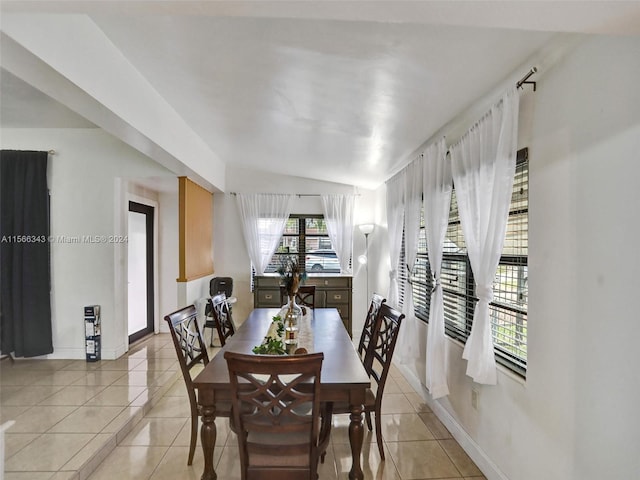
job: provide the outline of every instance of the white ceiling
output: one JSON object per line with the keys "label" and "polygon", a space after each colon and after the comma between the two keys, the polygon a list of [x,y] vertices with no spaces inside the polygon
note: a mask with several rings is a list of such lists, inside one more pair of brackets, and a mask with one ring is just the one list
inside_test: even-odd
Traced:
{"label": "white ceiling", "polygon": [[[373,188],[403,166],[424,142],[466,108],[506,79],[519,78],[531,66],[526,62],[559,41],[558,32],[640,34],[640,2],[280,2],[115,2],[23,2],[3,1],[3,14],[53,12],[59,15],[86,14],[111,43],[217,157],[226,164]],[[1,79],[1,126],[83,127],[102,124],[98,121],[89,122],[3,69]]]}

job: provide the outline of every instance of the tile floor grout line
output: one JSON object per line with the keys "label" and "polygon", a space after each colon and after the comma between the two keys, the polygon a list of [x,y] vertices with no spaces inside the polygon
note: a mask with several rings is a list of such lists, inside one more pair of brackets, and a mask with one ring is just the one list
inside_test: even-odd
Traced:
{"label": "tile floor grout line", "polygon": [[[96,464],[90,471],[85,470],[93,461],[95,456],[99,453],[103,454],[105,459],[119,444],[117,440],[118,435],[125,430],[131,431],[144,417],[144,414],[139,416],[137,414],[128,419],[116,432],[110,432],[107,442],[98,449],[94,455],[92,455],[75,471],[78,477],[86,478],[98,467],[101,462]],[[23,446],[7,459],[8,460],[16,455],[26,447],[39,438],[47,434],[53,434],[58,432],[50,432],[54,427],[87,403],[99,393],[98,393],[80,405],[69,405],[67,406],[77,407],[43,432],[25,432],[30,433],[38,434],[35,438]],[[143,406],[140,406],[141,410],[156,397],[162,397],[167,393],[168,389],[177,379],[180,372],[176,371],[171,379],[167,380],[167,388],[159,387],[155,395],[151,395],[149,399],[145,402]],[[141,365],[144,360],[139,361],[141,362],[136,362],[131,369],[127,369],[124,373],[103,389],[104,390],[133,370],[137,366]],[[48,373],[52,374],[56,372],[67,371],[63,369],[70,366],[75,362],[73,360],[64,363],[57,368],[52,370]],[[79,449],[71,458],[55,471],[57,472],[66,472],[71,470],[62,470],[66,464],[82,451],[86,446]],[[128,408],[136,400],[134,399],[127,405],[122,407],[121,411],[114,417],[114,420]],[[45,400],[60,391],[67,387],[74,385],[75,381],[70,384],[64,385],[59,389],[44,399]],[[90,372],[101,371],[114,371],[112,370],[102,370],[99,366],[95,369],[85,370],[85,376]],[[94,434],[87,444],[88,444],[104,431],[102,430],[99,432],[86,432]],[[35,407],[45,407],[48,405],[40,405],[36,404],[30,406],[24,413]],[[109,446],[109,443],[113,445],[105,455],[103,449]],[[29,387],[30,384],[20,385],[19,391]],[[162,373],[169,371],[171,367],[167,367]],[[27,369],[28,365],[24,363],[24,368]],[[96,405],[96,408],[100,408],[103,405]],[[51,385],[36,385],[45,387]],[[110,441],[115,438],[115,442]],[[136,421],[132,424],[132,420]],[[121,438],[126,438],[126,435]]]}
{"label": "tile floor grout line", "polygon": [[[183,398],[177,384],[183,383],[181,371],[175,368],[177,361],[170,339],[167,333],[165,338],[156,335],[130,349],[126,355],[115,361],[103,361],[102,365],[93,368],[73,360],[56,364],[34,363],[23,365],[10,376],[10,383],[18,383],[22,374],[31,377],[30,383],[15,386],[17,392],[34,385],[33,382],[46,382],[45,378],[59,371],[84,371],[82,376],[41,400],[43,401],[70,387],[102,387],[80,405],[60,405],[76,408],[43,432],[33,432],[34,437],[25,444],[16,443],[17,450],[12,454],[12,458],[47,433],[66,418],[117,382],[123,382],[119,387],[146,387],[126,405],[116,405],[122,408],[99,432],[92,432],[91,439],[87,442],[69,459],[55,471],[50,472],[57,480],[63,476],[67,480],[86,480],[92,478],[98,468],[102,468],[100,474],[95,478],[100,478],[113,467],[107,464],[109,458],[119,446],[125,450],[124,440],[145,418],[152,422],[156,419],[171,418],[182,418],[182,416],[165,417],[161,415],[146,417],[163,399],[171,397]],[[444,434],[437,425],[428,426],[424,414],[434,413],[430,411],[424,411],[421,403],[410,397],[414,390],[406,392],[405,380],[400,371],[392,369],[389,376],[394,380],[392,394],[401,400],[398,411],[410,406],[411,412],[383,413],[381,416],[410,414],[417,415],[427,431],[433,438],[428,441],[436,441],[438,446],[443,450],[448,463],[460,476],[455,478],[464,478],[459,467],[453,462],[453,458],[444,447],[442,441],[456,440]],[[386,460],[386,466],[378,459],[375,428],[368,446],[369,457],[363,459],[374,471],[399,480],[405,480],[389,448],[390,443],[400,445],[407,442],[424,442],[428,440],[400,440],[389,442],[383,437]],[[341,470],[346,467],[348,442],[335,443],[333,437],[327,453],[331,458],[330,462],[324,466],[325,474],[321,478],[346,478],[347,471]],[[169,446],[165,446],[161,456],[153,458],[157,463],[151,467],[146,478],[163,477],[173,449],[182,449],[185,445],[175,445],[184,441],[179,439],[183,429],[189,427],[189,413],[181,427]],[[215,447],[219,453],[215,469],[233,466],[235,474],[235,469],[233,448],[238,444],[227,429],[224,443]],[[65,465],[76,466],[69,463],[103,433],[105,441],[91,453],[76,470],[63,470]],[[14,418],[27,412],[34,407],[42,408],[47,406],[37,405],[29,405],[23,413],[18,407],[10,413],[9,417]],[[0,387],[5,373],[13,370],[2,365],[0,369]],[[127,383],[146,378],[150,379],[148,384],[140,385]],[[337,438],[343,440],[345,426],[341,424],[336,425],[341,431]],[[61,382],[74,375],[64,374],[55,376]],[[114,432],[103,432],[112,423],[117,426]],[[221,350],[215,347],[211,351],[211,359]],[[177,406],[183,404],[178,399],[168,403]],[[101,377],[107,379],[108,384],[102,385]],[[42,387],[56,387],[45,383]],[[12,480],[11,475],[17,472],[10,472],[8,480]],[[202,451],[200,446],[197,450],[196,455]],[[396,454],[401,455],[403,450],[399,450]],[[466,462],[461,464],[466,470]],[[405,464],[402,471],[407,472]],[[91,384],[90,377],[96,382]],[[143,445],[148,448],[154,445]],[[477,479],[485,479],[481,475]],[[0,408],[5,406],[0,402]],[[121,415],[125,420],[119,420]]]}

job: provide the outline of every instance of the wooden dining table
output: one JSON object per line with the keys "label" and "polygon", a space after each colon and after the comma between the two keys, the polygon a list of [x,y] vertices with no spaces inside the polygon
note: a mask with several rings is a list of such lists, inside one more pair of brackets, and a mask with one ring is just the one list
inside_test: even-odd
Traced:
{"label": "wooden dining table", "polygon": [[[304,345],[309,353],[324,352],[324,358],[321,373],[320,402],[337,402],[350,404],[349,440],[352,454],[352,466],[348,478],[360,480],[364,478],[360,460],[364,434],[362,418],[366,390],[370,385],[369,377],[344,326],[336,308],[318,308],[309,311],[308,323],[310,331],[301,334],[300,347]],[[217,476],[213,464],[216,429],[215,421],[217,406],[229,404],[231,400],[229,375],[223,352],[228,351],[244,353],[251,353],[253,348],[261,343],[268,330],[274,316],[278,314],[281,309],[257,308],[252,311],[246,320],[228,340],[225,345],[194,380],[202,417],[201,438],[204,455],[204,471],[201,480],[216,480]]]}

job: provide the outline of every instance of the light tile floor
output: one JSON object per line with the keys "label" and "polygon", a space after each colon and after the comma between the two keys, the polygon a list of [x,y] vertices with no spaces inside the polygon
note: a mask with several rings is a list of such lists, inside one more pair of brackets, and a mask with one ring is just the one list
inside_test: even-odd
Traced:
{"label": "light tile floor", "polygon": [[[169,334],[159,334],[144,340],[133,347],[127,356],[115,361],[88,362],[73,360],[5,360],[0,363],[0,424],[13,419],[16,423],[6,433],[5,480],[66,480],[141,479],[158,480],[179,478],[198,480],[203,470],[202,450],[197,448],[193,466],[187,466],[190,427],[188,399]],[[374,434],[365,429],[365,443],[363,449],[363,468],[366,479],[389,480],[429,479],[450,480],[485,480],[484,476],[397,369],[392,369],[385,391],[382,415],[382,425],[386,462],[380,460]],[[347,415],[334,416],[331,443],[325,461],[320,467],[320,480],[346,479],[351,465]],[[240,480],[236,438],[230,431],[227,419],[217,419],[218,430],[214,460],[219,480]],[[211,357],[220,349],[213,348]]]}

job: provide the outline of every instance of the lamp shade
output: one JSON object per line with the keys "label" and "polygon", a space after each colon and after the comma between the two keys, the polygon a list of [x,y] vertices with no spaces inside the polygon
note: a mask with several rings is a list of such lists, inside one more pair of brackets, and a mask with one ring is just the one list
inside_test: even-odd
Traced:
{"label": "lamp shade", "polygon": [[359,230],[365,235],[369,235],[370,234],[374,231],[375,226],[376,225],[371,223],[369,224],[362,224],[358,226]]}

